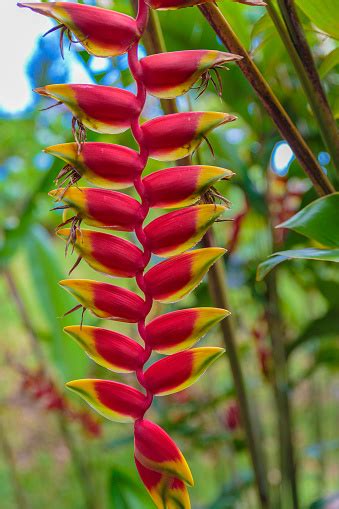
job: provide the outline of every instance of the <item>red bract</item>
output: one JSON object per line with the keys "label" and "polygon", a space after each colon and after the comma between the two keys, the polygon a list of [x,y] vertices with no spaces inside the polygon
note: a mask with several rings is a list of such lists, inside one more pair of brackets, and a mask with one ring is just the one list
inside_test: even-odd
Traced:
{"label": "red bract", "polygon": [[196,150],[211,130],[224,124],[236,120],[236,116],[225,113],[211,112],[191,112],[187,113],[180,113],[168,115],[151,120],[142,125],[142,129],[144,137],[144,142],[149,152],[149,156],[156,160],[167,161],[171,161],[181,159],[191,154]]}
{"label": "red bract", "polygon": [[197,166],[182,166],[161,170],[153,173],[145,177],[143,181],[146,191],[150,207],[159,208],[174,208],[181,207],[193,204],[214,184],[222,179],[228,180],[234,175],[233,171],[222,168],[210,166],[195,165]]}
{"label": "red bract", "polygon": [[60,23],[60,28],[64,31],[67,29],[75,35],[78,41],[90,53],[102,57],[116,56],[125,53],[140,36],[136,21],[127,15],[97,7],[76,4],[68,2],[53,2],[49,3],[18,3],[18,7],[25,7],[43,15],[50,17]]}
{"label": "red bract", "polygon": [[99,186],[114,189],[122,189],[132,186],[135,179],[142,169],[142,163],[138,153],[130,148],[118,145],[98,142],[86,142],[82,144],[80,154],[76,143],[66,143],[47,147],[44,151],[52,155],[61,159],[73,168],[68,177],[84,177],[91,182]]}
{"label": "red bract", "polygon": [[85,188],[73,187],[66,190],[62,188],[56,190],[50,191],[49,195],[54,197],[58,200],[62,200],[76,213],[76,217],[83,221],[87,224],[92,226],[111,229],[119,231],[133,231],[142,220],[142,211],[139,202],[127,195],[114,191],[92,188]]}
{"label": "red bract", "polygon": [[[158,509],[191,509],[187,485],[193,485],[192,474],[180,450],[163,429],[144,418],[155,397],[175,393],[193,384],[225,350],[214,347],[190,348],[230,312],[216,308],[190,308],[163,314],[147,322],[154,301],[174,302],[184,298],[200,283],[210,268],[226,251],[220,248],[192,249],[229,205],[213,186],[220,180],[230,179],[233,174],[231,170],[209,165],[193,165],[167,168],[142,177],[149,158],[167,161],[178,160],[193,153],[212,129],[235,120],[235,116],[222,112],[188,112],[161,116],[141,124],[140,116],[145,104],[147,92],[161,98],[175,97],[188,91],[202,77],[202,91],[206,88],[212,72],[216,72],[217,92],[221,94],[221,83],[217,72],[226,62],[240,59],[237,55],[211,50],[198,50],[157,54],[138,60],[138,41],[146,28],[149,8],[144,0],[138,0],[138,14],[137,19],[102,9],[63,2],[20,5],[56,19],[61,25],[62,33],[72,31],[88,51],[101,56],[110,56],[128,51],[128,63],[137,87],[136,95],[124,90],[99,85],[47,85],[37,91],[65,104],[73,113],[73,132],[77,143],[63,143],[46,148],[46,152],[64,161],[65,165],[56,177],[57,189],[49,193],[59,202],[54,209],[63,209],[63,219],[57,234],[66,241],[66,250],[75,250],[78,256],[71,273],[83,257],[91,268],[109,276],[134,278],[138,289],[86,279],[69,279],[59,282],[79,303],[67,313],[77,309],[88,310],[100,318],[137,324],[139,338],[129,337],[115,331],[81,324],[66,327],[65,332],[75,340],[92,360],[113,372],[134,372],[142,390],[110,380],[85,379],[68,382],[68,387],[79,394],[90,406],[109,419],[124,422],[134,422],[135,462],[141,478]],[[115,133],[130,128],[139,148],[138,152],[127,147],[101,142],[86,142],[84,126],[102,133]],[[178,8],[205,2],[197,0],[146,0],[154,8]],[[132,232],[139,242],[139,246],[112,233],[80,228],[83,224],[108,230]],[[74,186],[81,177],[107,189]],[[149,220],[150,208],[176,209]],[[167,356],[145,368],[154,350]],[[139,199],[111,189],[121,189],[133,186]],[[168,259],[153,264],[152,254]],[[226,206],[214,204],[215,197],[219,197]]]}
{"label": "red bract", "polygon": [[140,62],[143,74],[143,81],[149,93],[157,97],[164,98],[173,98],[181,95],[189,91],[199,78],[203,77],[202,87],[206,84],[211,77],[210,71],[214,70],[218,80],[219,76],[217,70],[227,62],[242,59],[238,55],[212,50],[187,50],[165,53],[161,53],[145,57]]}
{"label": "red bract", "polygon": [[66,105],[77,119],[85,126],[94,131],[101,133],[114,134],[123,132],[129,128],[133,119],[137,117],[140,112],[140,108],[136,96],[130,92],[116,88],[106,86],[94,85],[72,84],[57,84],[55,85],[48,85],[34,90],[41,95],[48,97]]}

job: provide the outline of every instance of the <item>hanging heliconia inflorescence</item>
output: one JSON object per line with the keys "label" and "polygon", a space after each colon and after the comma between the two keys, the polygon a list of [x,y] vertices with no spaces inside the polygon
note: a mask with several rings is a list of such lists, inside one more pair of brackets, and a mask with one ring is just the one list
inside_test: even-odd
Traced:
{"label": "hanging heliconia inflorescence", "polygon": [[[212,50],[194,50],[150,55],[138,61],[138,43],[147,26],[149,8],[178,8],[204,2],[193,0],[139,0],[136,19],[120,13],[96,7],[65,2],[45,3],[22,3],[18,5],[50,17],[59,23],[52,31],[60,29],[60,48],[65,33],[72,42],[79,42],[91,54],[101,57],[110,57],[128,52],[128,64],[137,86],[137,94],[107,86],[66,84],[49,85],[39,88],[37,92],[67,106],[74,115],[72,126],[76,141],[45,148],[47,152],[63,160],[65,165],[57,177],[59,187],[49,194],[65,204],[55,207],[75,213],[58,228],[58,234],[80,254],[73,270],[82,258],[94,269],[110,276],[135,278],[143,297],[131,291],[109,283],[78,279],[63,280],[59,283],[80,302],[74,309],[88,309],[99,318],[135,323],[144,346],[125,335],[98,327],[79,325],[64,328],[95,362],[114,372],[135,372],[142,391],[116,381],[91,379],[71,381],[67,385],[101,414],[111,420],[134,423],[135,449],[135,462],[141,478],[157,507],[162,509],[189,508],[190,503],[186,485],[194,485],[191,472],[179,448],[161,427],[143,418],[155,397],[174,393],[191,385],[225,350],[218,347],[190,348],[210,329],[229,314],[228,310],[213,308],[192,308],[167,313],[146,322],[154,301],[168,303],[180,300],[197,286],[209,269],[226,251],[220,248],[189,249],[198,243],[211,225],[225,210],[224,206],[204,202],[201,198],[219,180],[232,178],[232,171],[218,167],[201,165],[173,167],[155,172],[143,178],[142,174],[149,158],[165,161],[176,161],[193,153],[211,129],[236,119],[227,113],[205,112],[180,113],[159,117],[142,124],[139,119],[148,94],[161,98],[173,98],[185,93],[201,78],[203,91],[214,71],[220,84],[218,71],[227,61],[238,60],[239,56]],[[120,133],[130,128],[139,147],[139,153],[126,147],[108,143],[86,142],[86,128],[105,134]],[[81,223],[98,228],[135,233],[141,247],[109,233],[88,229],[79,230]],[[175,209],[144,225],[150,208]],[[118,191],[132,186],[136,188],[140,201]],[[82,187],[72,186],[82,177],[99,187]],[[165,355],[144,370],[153,351]],[[167,258],[147,270],[152,254]],[[250,1],[241,3],[258,4],[262,2]]]}

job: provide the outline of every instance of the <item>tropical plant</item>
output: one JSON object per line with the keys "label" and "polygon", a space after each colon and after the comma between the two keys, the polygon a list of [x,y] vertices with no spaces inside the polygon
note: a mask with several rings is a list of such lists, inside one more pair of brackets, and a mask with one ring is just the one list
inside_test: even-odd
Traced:
{"label": "tropical plant", "polygon": [[[134,278],[145,298],[118,286],[92,280],[67,279],[59,283],[81,303],[72,309],[90,309],[97,317],[136,324],[144,347],[131,338],[106,329],[88,326],[71,326],[64,328],[97,363],[115,372],[134,372],[145,393],[115,381],[95,379],[84,379],[68,382],[67,386],[76,392],[100,413],[112,420],[134,423],[135,447],[135,462],[141,478],[158,507],[190,507],[186,484],[193,485],[192,474],[178,447],[161,427],[143,418],[155,397],[177,392],[189,386],[223,353],[224,349],[209,347],[191,348],[210,328],[229,314],[227,310],[215,308],[194,308],[164,314],[145,323],[154,302],[174,302],[180,300],[197,286],[212,264],[226,252],[220,248],[189,249],[199,242],[210,226],[225,210],[224,206],[208,203],[213,197],[212,185],[219,180],[231,178],[233,172],[217,167],[199,165],[161,170],[143,179],[142,174],[149,157],[162,161],[181,159],[191,154],[212,129],[236,119],[227,113],[201,112],[179,113],[157,118],[140,125],[140,118],[148,93],[160,98],[172,98],[184,94],[202,76],[203,92],[214,70],[219,79],[217,68],[239,57],[217,51],[200,50],[158,54],[138,60],[138,43],[147,26],[149,8],[144,0],[139,0],[137,19],[100,8],[68,3],[18,4],[57,20],[61,44],[65,32],[72,43],[72,32],[90,53],[103,58],[128,53],[129,67],[137,85],[136,95],[124,90],[104,86],[67,84],[48,85],[35,91],[64,104],[73,112],[72,129],[76,143],[56,145],[45,150],[64,160],[66,164],[57,177],[58,188],[49,194],[66,204],[55,207],[75,211],[75,215],[64,220],[58,229],[58,235],[66,240],[66,253],[70,246],[80,254],[71,273],[83,258],[94,269],[107,275]],[[130,128],[139,146],[138,153],[126,147],[111,144],[86,142],[86,128],[106,134],[115,134]],[[99,228],[134,232],[142,248],[111,234],[80,228],[81,222]],[[140,202],[113,189],[73,187],[82,176],[95,184],[115,189],[134,186],[140,198]],[[144,226],[151,208],[178,209],[161,216]],[[168,355],[144,369],[154,350]],[[152,255],[170,258],[146,271]],[[151,7],[174,7],[160,4]]]}

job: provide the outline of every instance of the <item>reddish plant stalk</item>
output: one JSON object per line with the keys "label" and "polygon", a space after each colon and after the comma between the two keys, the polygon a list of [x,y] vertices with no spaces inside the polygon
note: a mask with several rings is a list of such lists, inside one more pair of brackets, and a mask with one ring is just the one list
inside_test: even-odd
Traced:
{"label": "reddish plant stalk", "polygon": [[[131,128],[133,135],[139,146],[141,163],[141,169],[139,175],[135,178],[134,183],[135,188],[141,200],[142,207],[141,211],[142,221],[136,228],[135,233],[143,249],[143,266],[136,275],[136,281],[140,289],[144,293],[145,299],[144,316],[137,324],[139,334],[145,345],[143,361],[143,367],[150,357],[152,353],[152,348],[147,342],[146,326],[145,325],[146,318],[152,307],[153,301],[152,297],[147,291],[144,276],[144,272],[151,258],[151,252],[147,245],[147,238],[143,228],[143,223],[149,212],[150,207],[145,187],[141,177],[143,171],[147,164],[149,155],[149,151],[145,142],[143,132],[140,127],[140,115],[131,123]],[[137,41],[128,52],[128,61],[130,69],[137,86],[137,98],[140,108],[140,112],[142,111],[146,101],[146,88],[143,83],[141,66],[138,57],[138,48],[139,44]],[[143,0],[139,0],[138,5],[138,11],[136,21],[141,33],[146,29],[149,12],[149,8]],[[145,405],[145,412],[151,406],[153,399],[153,395],[151,391],[145,387],[144,371],[142,366],[136,370],[136,375],[140,385],[145,388],[147,396],[147,402]]]}

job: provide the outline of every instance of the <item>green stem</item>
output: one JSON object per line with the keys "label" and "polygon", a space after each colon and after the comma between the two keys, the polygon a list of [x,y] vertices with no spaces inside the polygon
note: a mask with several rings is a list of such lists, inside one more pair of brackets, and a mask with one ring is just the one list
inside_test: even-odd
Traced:
{"label": "green stem", "polygon": [[335,120],[319,77],[313,57],[300,22],[294,2],[294,0],[278,0],[283,19],[282,19],[274,6],[272,0],[267,0],[268,4],[267,9],[286,48],[296,70],[314,116],[317,120],[322,138],[325,145],[332,158],[333,165],[339,174],[339,134]]}
{"label": "green stem", "polygon": [[295,457],[292,432],[292,427],[290,403],[289,395],[290,389],[287,360],[285,348],[285,340],[284,323],[280,311],[277,290],[276,271],[272,271],[266,278],[267,292],[266,312],[268,328],[271,341],[273,362],[274,366],[273,375],[273,381],[274,393],[278,414],[278,426],[280,450],[280,464],[282,480],[281,489],[282,509],[298,509],[299,505],[297,487]]}
{"label": "green stem", "polygon": [[279,131],[283,137],[289,144],[301,166],[312,182],[319,195],[324,195],[329,194],[335,191],[334,187],[324,173],[320,165],[298,130],[277,98],[246,50],[218,7],[212,3],[200,5],[199,8],[220,39],[228,49],[244,58],[236,63],[240,68],[245,76],[256,92],[266,110],[276,125]]}
{"label": "green stem", "polygon": [[29,507],[25,492],[21,482],[20,477],[17,470],[14,453],[10,444],[8,440],[3,426],[0,421],[0,447],[3,452],[4,458],[7,464],[13,488],[13,494],[16,500],[17,508],[20,509],[28,509]]}
{"label": "green stem", "polygon": [[[235,334],[233,320],[229,317],[222,321],[220,325],[229,361],[241,414],[242,421],[246,435],[249,450],[253,466],[259,496],[262,508],[268,509],[270,507],[269,496],[269,492],[266,473],[266,463],[262,443],[262,438],[258,423],[258,419],[251,406],[237,351]],[[210,293],[215,305],[221,308],[228,309],[227,286],[225,273],[223,263],[219,261],[210,269],[209,274]],[[215,243],[212,231],[208,231],[203,240],[204,247],[213,247]]]}
{"label": "green stem", "polygon": [[[65,443],[70,453],[79,481],[86,503],[85,507],[88,509],[96,509],[94,491],[91,484],[91,475],[84,460],[73,444],[71,439],[71,435],[68,427],[68,423],[64,417],[59,414],[58,419],[59,427]],[[9,292],[15,303],[20,317],[29,337],[31,350],[39,366],[45,366],[45,360],[44,353],[38,340],[34,327],[28,314],[24,303],[17,288],[15,280],[10,270],[8,269],[2,273],[6,281]]]}

